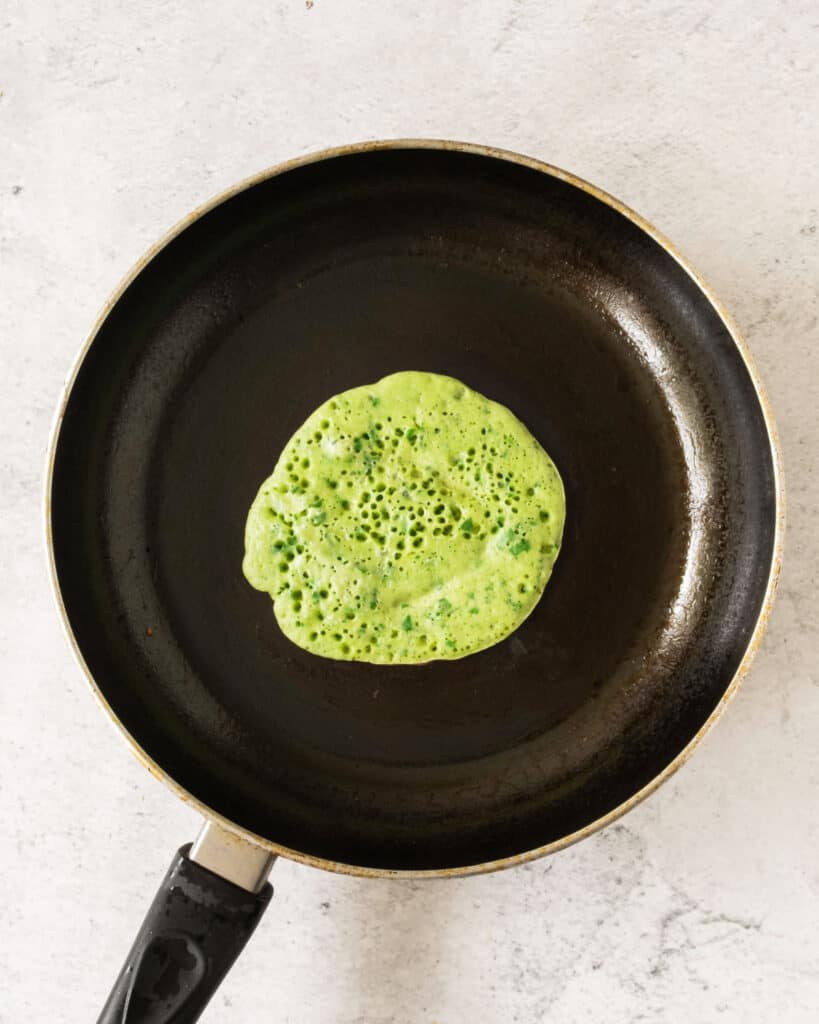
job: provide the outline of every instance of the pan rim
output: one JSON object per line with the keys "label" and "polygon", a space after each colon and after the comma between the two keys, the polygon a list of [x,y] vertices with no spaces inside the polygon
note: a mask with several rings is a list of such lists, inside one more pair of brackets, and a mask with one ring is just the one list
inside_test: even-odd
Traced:
{"label": "pan rim", "polygon": [[[180,220],[142,255],[121,280],[100,311],[66,378],[50,430],[44,485],[45,537],[51,587],[65,636],[100,708],[143,766],[178,797],[232,834],[269,852],[312,867],[353,876],[412,878],[462,877],[524,864],[566,848],[611,824],[647,798],[683,766],[724,711],[748,671],[766,631],[781,569],[785,527],[785,498],[781,447],[770,404],[748,346],[734,321],[705,280],[660,231],[620,200],[580,177],[541,160],[504,149],[454,140],[400,138],[361,142],[318,150],[264,169],[213,196]],[[285,173],[321,161],[370,152],[404,149],[432,150],[470,154],[517,164],[567,183],[620,213],[668,253],[701,291],[726,328],[744,364],[761,409],[772,459],[775,520],[772,556],[762,604],[742,659],[715,708],[688,743],[658,774],[626,800],[582,828],[549,843],[499,859],[454,867],[425,869],[395,869],[343,863],[308,854],[253,833],[220,814],[183,787],[145,751],[114,712],[96,682],[86,662],[70,624],[58,580],[52,530],[52,492],[57,444],[66,408],[77,376],[105,321],[135,279],[178,235],[219,205],[254,186]]]}

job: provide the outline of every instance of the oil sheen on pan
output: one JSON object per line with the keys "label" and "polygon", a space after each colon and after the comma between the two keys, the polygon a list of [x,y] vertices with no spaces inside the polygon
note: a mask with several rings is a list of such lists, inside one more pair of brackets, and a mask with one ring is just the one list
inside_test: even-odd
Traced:
{"label": "oil sheen on pan", "polygon": [[255,588],[270,593],[282,633],[302,648],[323,657],[383,664],[417,664],[436,659],[458,659],[504,640],[528,617],[542,595],[559,552],[565,517],[565,494],[559,473],[544,449],[512,412],[448,376],[407,370],[329,398],[301,426],[286,445],[270,477],[263,482],[247,517],[243,573]]}

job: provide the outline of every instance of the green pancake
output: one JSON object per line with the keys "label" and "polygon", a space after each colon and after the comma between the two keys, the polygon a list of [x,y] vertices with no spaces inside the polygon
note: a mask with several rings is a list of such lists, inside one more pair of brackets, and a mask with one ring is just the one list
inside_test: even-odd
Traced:
{"label": "green pancake", "polygon": [[502,641],[526,619],[543,593],[559,551],[565,516],[565,495],[558,471],[539,443],[510,411],[449,377],[423,372],[401,372],[335,396],[319,407],[293,435],[253,503],[247,518],[243,572],[252,586],[271,595],[277,620],[284,634],[303,649],[324,657],[378,663],[411,664],[462,657]]}

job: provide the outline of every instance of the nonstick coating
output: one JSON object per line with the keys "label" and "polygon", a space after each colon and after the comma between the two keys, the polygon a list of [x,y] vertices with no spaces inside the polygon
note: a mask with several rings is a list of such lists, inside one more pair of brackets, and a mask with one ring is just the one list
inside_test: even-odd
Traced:
{"label": "nonstick coating", "polygon": [[[57,576],[70,627],[103,696],[136,743],[179,785],[237,825],[310,858],[380,869],[446,869],[494,861],[551,843],[592,823],[637,793],[682,751],[716,707],[739,667],[764,603],[776,540],[776,484],[771,442],[753,381],[728,328],[701,289],[667,250],[632,220],[578,184],[516,162],[471,152],[407,147],[339,154],[262,180],[195,219],[145,266],[103,321],[75,379],[59,434],[53,468],[51,523]],[[278,631],[269,597],[252,590],[242,577],[243,529],[249,505],[295,427],[329,395],[407,368],[450,374],[515,411],[559,466],[567,491],[567,531],[554,575],[531,618],[504,643],[462,660],[409,667],[371,666],[320,659],[295,647]]]}

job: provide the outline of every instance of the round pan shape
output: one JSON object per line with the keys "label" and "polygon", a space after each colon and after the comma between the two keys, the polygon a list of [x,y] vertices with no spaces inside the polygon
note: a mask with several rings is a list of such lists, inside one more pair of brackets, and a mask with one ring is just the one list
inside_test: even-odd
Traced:
{"label": "round pan shape", "polygon": [[[497,867],[555,849],[612,820],[677,767],[732,691],[760,634],[777,574],[781,518],[775,440],[759,387],[737,333],[703,284],[658,234],[621,204],[574,177],[531,160],[469,145],[392,141],[333,151],[265,173],[194,215],[144,261],[105,312],[75,371],[56,433],[51,462],[49,524],[54,575],[69,632],[105,707],[152,770],[228,828],[255,836],[272,850],[325,867],[367,873],[454,873]],[[243,529],[253,495],[295,428],[329,395],[408,368],[452,375],[516,412],[555,460],[567,490],[564,543],[551,582],[531,617],[508,640],[463,660],[397,667],[327,661],[297,648],[279,633],[268,596],[254,591],[242,577]]]}

